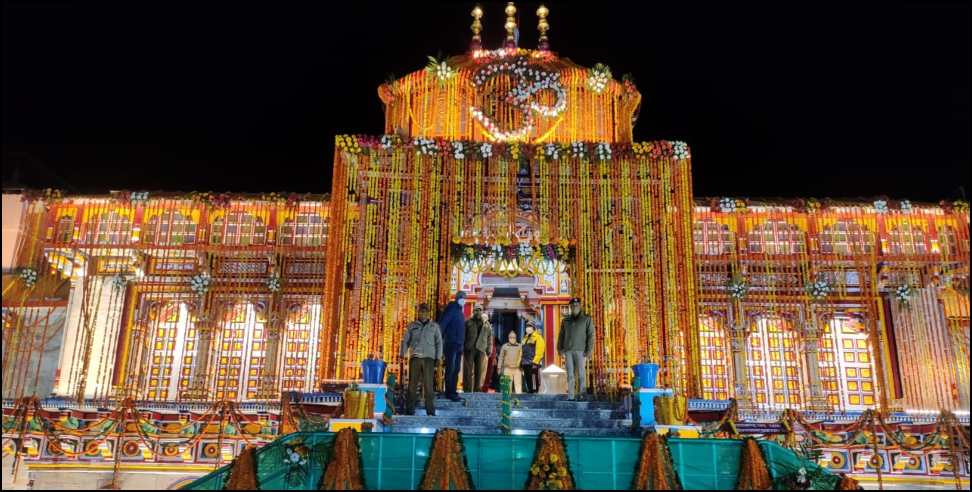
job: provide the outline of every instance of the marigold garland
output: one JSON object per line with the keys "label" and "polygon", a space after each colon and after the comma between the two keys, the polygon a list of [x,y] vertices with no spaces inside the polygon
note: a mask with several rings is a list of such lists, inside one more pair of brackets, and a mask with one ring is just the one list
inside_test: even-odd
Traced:
{"label": "marigold garland", "polygon": [[419,490],[474,490],[474,485],[467,464],[460,433],[457,429],[443,428],[436,432],[426,464],[422,479],[418,487]]}
{"label": "marigold garland", "polygon": [[631,488],[635,490],[681,490],[682,486],[675,470],[666,439],[655,432],[649,431],[645,435],[642,441],[640,456]]}
{"label": "marigold garland", "polygon": [[575,490],[575,484],[562,436],[554,431],[544,430],[538,437],[537,450],[530,471],[530,475],[526,486],[526,490]]}
{"label": "marigold garland", "polygon": [[362,472],[357,434],[355,430],[346,428],[339,431],[334,440],[332,450],[329,454],[330,459],[326,468],[319,488],[323,490],[361,490],[365,488]]}
{"label": "marigold garland", "polygon": [[761,449],[756,439],[750,437],[744,439],[743,442],[739,466],[738,478],[736,490],[771,490],[773,483]]}
{"label": "marigold garland", "polygon": [[257,468],[255,454],[257,448],[253,445],[247,445],[238,457],[235,458],[231,465],[229,475],[225,485],[225,490],[259,490],[259,486],[257,476]]}

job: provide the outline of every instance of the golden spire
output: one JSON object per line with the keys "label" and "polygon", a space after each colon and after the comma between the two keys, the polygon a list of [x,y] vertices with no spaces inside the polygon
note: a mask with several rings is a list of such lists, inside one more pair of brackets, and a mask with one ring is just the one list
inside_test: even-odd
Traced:
{"label": "golden spire", "polygon": [[475,51],[481,49],[482,45],[481,36],[482,28],[482,24],[480,20],[483,16],[483,11],[479,5],[476,5],[471,12],[471,15],[474,19],[471,28],[473,35],[471,45],[471,51]]}
{"label": "golden spire", "polygon": [[515,16],[517,11],[513,1],[508,3],[505,9],[506,19],[505,27],[507,34],[505,45],[506,48],[517,48],[517,43],[516,34],[517,24]]}
{"label": "golden spire", "polygon": [[547,36],[547,32],[550,27],[546,19],[546,18],[549,13],[549,9],[542,4],[537,8],[536,14],[539,19],[538,25],[539,35],[538,50],[549,50],[549,41]]}

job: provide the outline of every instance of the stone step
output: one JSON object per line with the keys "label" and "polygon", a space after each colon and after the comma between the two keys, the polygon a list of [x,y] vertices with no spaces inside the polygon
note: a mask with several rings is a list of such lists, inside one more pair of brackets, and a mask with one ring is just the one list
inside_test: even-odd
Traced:
{"label": "stone step", "polygon": [[[520,427],[514,421],[511,435],[537,435],[543,430],[555,430],[567,436],[602,437],[640,437],[640,432],[635,432],[625,428],[586,428],[582,427],[568,428],[554,428],[548,427],[527,429]],[[501,435],[504,433],[496,426],[469,426],[458,428],[464,435]],[[389,431],[395,433],[423,433],[432,434],[440,427],[428,426],[407,427],[401,426],[395,426]]]}
{"label": "stone step", "polygon": [[[414,415],[416,416],[394,416],[394,426],[421,427],[467,427],[490,426],[499,424],[499,417],[439,416]],[[556,429],[563,429],[579,427],[596,428],[617,428],[624,425],[624,421],[619,419],[598,419],[568,418],[560,419],[538,418],[513,418],[512,422],[514,426],[522,428],[539,429],[547,428]]]}

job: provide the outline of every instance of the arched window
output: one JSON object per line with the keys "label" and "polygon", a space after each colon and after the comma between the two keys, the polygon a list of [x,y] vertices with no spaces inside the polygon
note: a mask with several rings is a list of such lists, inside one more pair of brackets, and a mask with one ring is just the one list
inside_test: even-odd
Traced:
{"label": "arched window", "polygon": [[174,245],[191,244],[195,243],[197,224],[188,217],[175,210],[170,210],[152,217],[143,227],[143,233],[144,243],[149,244]]}
{"label": "arched window", "polygon": [[824,392],[831,404],[838,408],[856,410],[872,407],[876,404],[877,389],[874,374],[873,358],[865,327],[858,319],[844,316],[830,318],[824,326],[824,331],[819,348],[818,359],[820,366],[820,376]]}
{"label": "arched window", "polygon": [[131,220],[128,215],[119,213],[116,211],[102,213],[93,220],[94,223],[88,222],[87,227],[86,242],[96,244],[107,244],[114,245],[129,244],[131,237]]}
{"label": "arched window", "polygon": [[694,239],[695,253],[701,255],[717,255],[730,254],[734,246],[734,237],[728,225],[720,224],[712,219],[696,221],[693,225],[693,235]]}
{"label": "arched window", "polygon": [[227,306],[219,332],[215,398],[232,400],[255,399],[259,390],[266,360],[265,321],[257,316],[254,304],[248,302],[231,304]]}
{"label": "arched window", "polygon": [[193,361],[195,355],[196,329],[190,318],[187,305],[181,302],[164,303],[150,318],[148,330],[152,337],[149,355],[150,359],[145,390],[145,397],[150,400],[175,400],[180,390],[186,390],[189,386]]}
{"label": "arched window", "polygon": [[843,220],[824,228],[820,235],[820,245],[821,253],[828,254],[850,255],[857,254],[869,254],[873,251],[874,239],[874,234],[864,226],[854,221]]}
{"label": "arched window", "polygon": [[905,221],[890,229],[890,255],[902,255],[927,254],[927,249],[924,231],[918,226]]}
{"label": "arched window", "polygon": [[945,256],[956,256],[969,251],[968,238],[964,238],[964,240],[960,240],[955,228],[951,226],[941,226],[938,230],[938,243],[941,254]]}
{"label": "arched window", "polygon": [[805,244],[804,233],[796,225],[780,220],[767,220],[748,233],[749,253],[776,254],[790,254],[801,253],[805,251]]}
{"label": "arched window", "polygon": [[724,400],[734,396],[730,380],[732,372],[732,362],[728,336],[725,327],[725,317],[713,315],[704,315],[699,317],[699,329],[703,398]]}
{"label": "arched window", "polygon": [[73,231],[74,217],[70,215],[64,215],[58,220],[56,228],[55,241],[61,243],[71,242],[73,238]]}
{"label": "arched window", "polygon": [[747,347],[747,364],[749,368],[750,388],[755,402],[758,406],[777,409],[798,408],[803,405],[803,375],[802,366],[797,348],[797,335],[790,324],[785,318],[777,316],[762,316],[756,319],[754,329],[750,335]]}
{"label": "arched window", "polygon": [[266,225],[262,218],[249,213],[237,211],[228,213],[224,216],[218,218],[212,223],[211,243],[232,246],[238,246],[260,245],[264,244],[266,236]]}
{"label": "arched window", "polygon": [[289,219],[285,220],[281,228],[281,241],[283,245],[292,246],[318,246],[322,245],[326,234],[326,223],[324,219],[320,214],[314,213],[299,213],[295,219]]}
{"label": "arched window", "polygon": [[313,386],[320,322],[321,307],[319,303],[294,306],[288,314],[283,351],[283,370],[281,374],[281,391],[309,391]]}

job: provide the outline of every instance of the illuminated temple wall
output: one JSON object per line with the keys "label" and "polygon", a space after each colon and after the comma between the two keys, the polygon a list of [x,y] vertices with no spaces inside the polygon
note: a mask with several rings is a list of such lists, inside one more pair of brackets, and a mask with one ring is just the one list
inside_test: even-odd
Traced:
{"label": "illuminated temple wall", "polygon": [[[175,400],[192,386],[195,377],[208,392],[206,398],[256,399],[261,389],[310,390],[326,375],[316,371],[329,338],[328,304],[322,303],[324,260],[330,205],[316,198],[294,204],[235,198],[223,204],[156,198],[134,206],[125,200],[90,196],[53,199],[25,195],[20,246],[13,264],[36,269],[40,277],[33,289],[25,289],[17,268],[3,278],[3,397],[26,394],[103,397],[127,390],[140,399]],[[853,410],[883,403],[894,409],[969,408],[969,218],[967,209],[924,204],[878,212],[872,203],[828,204],[809,212],[805,204],[755,203],[728,213],[715,204],[696,202],[692,222],[697,303],[700,397],[749,399],[756,408],[811,408],[815,390],[828,408]],[[394,289],[370,304],[401,310],[398,319],[384,321],[394,327],[411,317],[412,300]],[[825,278],[834,290],[819,302],[807,297],[805,283]],[[549,329],[554,327],[566,295],[550,285]],[[214,280],[205,297],[191,291],[190,278],[208,270]],[[145,224],[162,211],[192,217],[171,227],[156,220],[154,233]],[[746,280],[750,288],[742,299],[730,298],[726,283],[736,275]],[[200,369],[200,327],[212,327],[205,372]],[[916,287],[908,302],[902,303],[894,293],[904,284]],[[271,271],[280,273],[281,291],[270,291]],[[635,338],[638,350],[651,350],[648,338]],[[270,318],[278,322],[280,336],[270,337]],[[115,287],[116,272],[122,272],[128,281]],[[402,254],[419,254],[421,248],[402,248]],[[269,223],[244,218],[248,215],[269,218]],[[599,336],[606,337],[603,321],[598,323]],[[458,280],[442,292],[460,287]]]}

